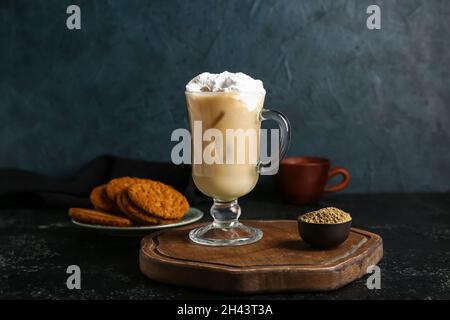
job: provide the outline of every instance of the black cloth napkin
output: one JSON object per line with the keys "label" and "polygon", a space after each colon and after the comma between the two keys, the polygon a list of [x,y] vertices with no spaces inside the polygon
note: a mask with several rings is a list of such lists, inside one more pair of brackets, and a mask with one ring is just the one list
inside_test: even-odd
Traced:
{"label": "black cloth napkin", "polygon": [[92,207],[89,201],[90,191],[96,186],[106,183],[113,178],[125,176],[148,178],[161,181],[172,186],[187,197],[191,205],[206,199],[194,187],[191,177],[191,167],[187,165],[175,165],[170,163],[152,162],[122,158],[106,155],[96,158],[87,164],[72,177],[67,179],[57,179],[28,171],[10,168],[0,168],[0,207],[45,208]]}

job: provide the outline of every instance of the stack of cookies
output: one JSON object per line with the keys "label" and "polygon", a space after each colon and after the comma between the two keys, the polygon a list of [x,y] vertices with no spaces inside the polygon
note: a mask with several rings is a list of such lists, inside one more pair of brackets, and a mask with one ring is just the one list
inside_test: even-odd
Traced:
{"label": "stack of cookies", "polygon": [[92,224],[115,226],[122,226],[167,224],[174,223],[182,219],[189,208],[189,204],[186,198],[179,192],[172,187],[161,182],[148,179],[129,177],[122,177],[111,180],[109,183],[97,187],[93,189],[90,195],[90,200],[95,209],[75,208],[69,208],[69,216],[75,220],[80,222]]}

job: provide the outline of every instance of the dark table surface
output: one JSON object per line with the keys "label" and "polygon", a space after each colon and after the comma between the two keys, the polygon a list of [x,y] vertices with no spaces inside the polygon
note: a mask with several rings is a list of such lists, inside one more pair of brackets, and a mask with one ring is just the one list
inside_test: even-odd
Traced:
{"label": "dark table surface", "polygon": [[[239,299],[239,297],[166,285],[149,280],[140,273],[138,266],[139,238],[114,237],[77,228],[70,223],[65,210],[0,209],[0,298],[9,299],[203,299],[219,298]],[[240,201],[244,219],[294,219],[301,213],[325,206],[336,206],[353,214],[354,226],[374,232],[382,236],[384,243],[384,257],[379,265],[381,269],[381,290],[368,290],[365,277],[334,292],[275,294],[244,296],[251,299],[433,299],[450,298],[450,194],[396,194],[360,195],[343,194],[329,196],[316,206],[302,207],[284,204],[277,196],[266,196],[250,195]],[[81,266],[81,290],[69,290],[66,286],[66,268],[73,264]],[[196,205],[206,213],[210,204],[205,202]]]}

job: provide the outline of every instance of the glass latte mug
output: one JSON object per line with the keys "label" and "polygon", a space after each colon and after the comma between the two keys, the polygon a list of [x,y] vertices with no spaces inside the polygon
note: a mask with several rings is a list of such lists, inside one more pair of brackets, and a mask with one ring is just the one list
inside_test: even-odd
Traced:
{"label": "glass latte mug", "polygon": [[206,245],[219,246],[230,246],[247,244],[255,242],[261,239],[263,234],[259,229],[244,225],[238,221],[241,211],[237,199],[249,193],[257,183],[260,174],[267,174],[269,167],[273,168],[273,163],[261,163],[260,158],[260,133],[261,121],[270,119],[276,121],[280,129],[280,148],[271,152],[279,152],[279,161],[286,153],[290,138],[289,122],[280,112],[263,109],[265,93],[221,92],[186,92],[187,105],[192,139],[192,175],[194,183],[202,193],[212,198],[214,202],[210,211],[214,221],[210,224],[190,231],[189,237],[193,242]]}

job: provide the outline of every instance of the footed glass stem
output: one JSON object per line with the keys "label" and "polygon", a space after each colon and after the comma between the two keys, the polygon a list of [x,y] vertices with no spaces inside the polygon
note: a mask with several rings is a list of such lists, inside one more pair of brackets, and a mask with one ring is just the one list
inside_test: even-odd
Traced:
{"label": "footed glass stem", "polygon": [[241,213],[241,209],[236,199],[229,202],[224,202],[214,199],[214,203],[210,211],[214,219],[213,223],[202,227],[191,230],[188,237],[194,242],[199,244],[215,246],[235,246],[253,243],[261,239],[264,233],[259,229],[243,225],[238,220]]}

